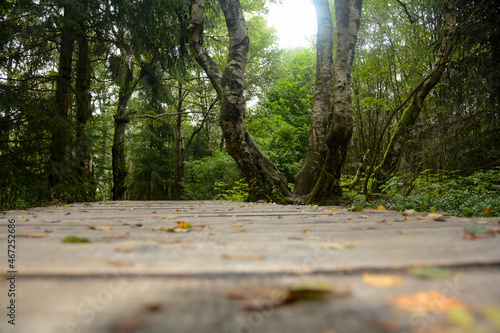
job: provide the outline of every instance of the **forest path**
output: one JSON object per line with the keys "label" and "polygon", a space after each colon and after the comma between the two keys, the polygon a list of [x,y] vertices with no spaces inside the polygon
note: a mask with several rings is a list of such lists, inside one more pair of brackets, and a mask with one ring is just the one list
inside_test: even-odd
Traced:
{"label": "forest path", "polygon": [[[470,219],[411,212],[405,213],[382,210],[349,211],[342,207],[319,207],[213,201],[124,201],[73,204],[7,212],[2,216],[0,304],[3,313],[9,314],[8,306],[15,301],[15,326],[7,322],[13,318],[2,314],[0,332],[93,332],[290,332],[444,332],[454,330],[500,332],[500,255],[499,218]],[[9,262],[7,247],[10,239],[7,223],[15,219],[15,258]],[[430,266],[449,268],[423,271],[424,278],[417,277],[411,268]],[[88,239],[90,243],[62,242],[68,236]],[[304,301],[307,297],[320,293],[322,300]],[[281,304],[293,295],[298,300]],[[182,222],[189,224],[193,228],[180,228]],[[305,287],[303,283],[313,283],[313,287]],[[14,285],[15,295],[8,295]],[[324,292],[331,287],[333,292]]]}

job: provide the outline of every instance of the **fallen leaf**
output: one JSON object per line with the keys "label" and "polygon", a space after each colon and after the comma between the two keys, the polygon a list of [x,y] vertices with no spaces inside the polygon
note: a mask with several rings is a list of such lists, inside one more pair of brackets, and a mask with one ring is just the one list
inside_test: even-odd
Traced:
{"label": "fallen leaf", "polygon": [[244,225],[241,223],[236,223],[231,225],[234,227],[241,227]]}
{"label": "fallen leaf", "polygon": [[380,210],[386,210],[386,208],[382,205],[380,205],[380,207],[379,205],[377,209]]}
{"label": "fallen leaf", "polygon": [[159,302],[151,302],[143,304],[144,311],[145,310],[149,312],[157,312],[163,309],[164,305],[163,303]]}
{"label": "fallen leaf", "polygon": [[451,276],[452,275],[452,271],[450,269],[438,267],[430,266],[426,267],[420,267],[410,268],[408,272],[412,276],[424,279],[434,280],[438,280],[447,278]]}
{"label": "fallen leaf", "polygon": [[487,207],[484,211],[483,216],[489,216],[491,213],[493,207],[491,206],[489,207]]}
{"label": "fallen leaf", "polygon": [[112,228],[109,226],[100,226],[94,227],[96,226],[90,226],[89,229],[95,230],[103,232],[106,232],[110,230]]}
{"label": "fallen leaf", "polygon": [[112,333],[126,333],[135,332],[141,329],[143,329],[151,325],[151,321],[143,318],[137,317],[139,318],[131,318],[121,319],[116,323],[112,325],[111,330]]}
{"label": "fallen leaf", "polygon": [[462,239],[473,239],[489,237],[494,237],[494,235],[495,231],[489,228],[487,228],[483,226],[480,226],[476,227],[470,227],[464,228]]}
{"label": "fallen leaf", "polygon": [[474,316],[467,307],[461,305],[457,305],[452,307],[446,311],[447,318],[449,322],[460,327],[467,327],[471,328],[475,324],[475,320]]}
{"label": "fallen leaf", "polygon": [[120,252],[127,253],[132,251],[135,249],[132,247],[127,247],[119,246],[115,248],[115,251]]}
{"label": "fallen leaf", "polygon": [[358,217],[363,218],[368,218],[371,216],[367,215],[361,215]]}
{"label": "fallen leaf", "polygon": [[397,331],[399,326],[397,321],[392,319],[374,319],[372,320],[366,320],[362,322],[364,326],[373,330],[385,332],[390,332]]}
{"label": "fallen leaf", "polygon": [[130,236],[130,234],[128,231],[126,234],[118,235],[112,235],[103,237],[103,239],[117,239],[126,238]]}
{"label": "fallen leaf", "polygon": [[334,243],[323,243],[325,244],[321,244],[321,247],[326,250],[339,250],[348,249],[356,247],[357,246],[353,243],[346,244]]}
{"label": "fallen leaf", "polygon": [[398,230],[395,232],[397,232],[404,235],[408,235],[410,233],[408,231],[404,230]]}
{"label": "fallen leaf", "polygon": [[416,210],[412,209],[408,209],[403,212],[406,214],[415,214],[417,213]]}
{"label": "fallen leaf", "polygon": [[37,238],[44,238],[48,236],[47,233],[17,233],[15,235],[18,237]]}
{"label": "fallen leaf", "polygon": [[392,288],[403,283],[404,283],[404,279],[402,277],[393,275],[374,274],[364,273],[362,277],[362,278],[365,283],[375,287],[384,288]]}
{"label": "fallen leaf", "polygon": [[271,307],[279,306],[287,302],[288,292],[284,289],[273,287],[255,287],[253,288],[249,288],[237,290],[232,290],[225,293],[225,297],[236,301],[236,306],[242,310],[253,311],[257,311],[267,309]]}
{"label": "fallen leaf", "polygon": [[74,236],[67,236],[61,241],[64,243],[90,243],[90,240],[87,238],[82,238]]}
{"label": "fallen leaf", "polygon": [[222,253],[221,256],[222,259],[233,260],[261,260],[265,257],[262,255],[251,255],[247,256],[241,255],[229,255],[225,253]]}
{"label": "fallen leaf", "polygon": [[451,298],[439,293],[435,290],[430,290],[428,291],[418,292],[413,294],[405,295],[393,298],[389,301],[389,304],[405,311],[423,313],[431,313],[429,312],[439,313],[450,310],[453,306],[466,306],[466,304],[460,300],[455,298]]}
{"label": "fallen leaf", "polygon": [[492,307],[490,308],[486,308],[481,311],[483,317],[493,325],[497,330],[498,331],[500,331],[500,307]]}
{"label": "fallen leaf", "polygon": [[310,231],[310,229],[304,229],[300,232],[305,233],[309,233]]}
{"label": "fallen leaf", "polygon": [[134,263],[132,262],[122,260],[110,259],[111,260],[107,260],[106,263],[113,266],[124,267],[129,267],[134,265]]}
{"label": "fallen leaf", "polygon": [[363,211],[364,207],[362,206],[353,206],[348,210],[353,211]]}
{"label": "fallen leaf", "polygon": [[186,222],[178,222],[178,224],[177,228],[183,228],[185,229],[194,227],[192,225]]}
{"label": "fallen leaf", "polygon": [[305,281],[299,284],[297,287],[290,288],[289,287],[287,301],[308,300],[319,300],[324,299],[330,296],[347,296],[351,295],[351,291],[350,287],[346,285],[341,287],[335,287],[331,284],[326,282],[320,281],[310,280],[312,281]]}

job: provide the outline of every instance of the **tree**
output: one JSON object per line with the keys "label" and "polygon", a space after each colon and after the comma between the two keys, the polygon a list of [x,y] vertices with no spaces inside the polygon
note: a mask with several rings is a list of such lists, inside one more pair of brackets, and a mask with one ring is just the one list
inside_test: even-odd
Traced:
{"label": "tree", "polygon": [[413,96],[410,104],[404,111],[392,136],[381,163],[375,170],[374,174],[376,179],[375,187],[375,191],[383,184],[387,182],[395,173],[399,162],[403,152],[405,138],[409,135],[412,127],[415,123],[423,107],[426,97],[439,81],[443,73],[447,66],[448,60],[454,47],[455,41],[457,7],[454,0],[443,0],[443,28],[441,44],[438,52],[431,72],[412,91]]}
{"label": "tree", "polygon": [[[73,4],[69,3],[65,3],[63,7],[64,13],[62,24],[59,53],[58,71],[56,84],[55,101],[55,113],[54,126],[52,130],[52,140],[50,152],[50,164],[49,185],[53,188],[60,186],[68,181],[70,169],[68,153],[69,153],[70,135],[70,124],[69,112],[71,100],[72,77],[72,67],[75,38],[75,32],[74,11]],[[61,193],[55,193],[57,199]]]}
{"label": "tree", "polygon": [[239,0],[219,0],[226,22],[229,34],[229,52],[226,66],[222,74],[204,46],[203,39],[205,0],[193,0],[191,7],[191,15],[188,29],[191,48],[196,60],[207,74],[221,101],[220,122],[226,145],[226,150],[236,161],[250,187],[250,193],[249,200],[265,199],[276,201],[291,201],[292,195],[284,176],[264,154],[247,132],[245,125],[245,116],[244,79],[249,43],[245,22]]}
{"label": "tree", "polygon": [[324,202],[331,199],[336,199],[342,196],[342,190],[340,183],[342,168],[345,162],[353,130],[353,116],[351,96],[351,74],[360,23],[362,0],[336,0],[335,5],[335,11],[337,26],[337,48],[334,68],[332,106],[333,112],[332,117],[325,140],[328,150],[322,169],[314,188],[308,198],[308,202]]}
{"label": "tree", "polygon": [[303,166],[299,172],[295,177],[295,182],[294,193],[298,195],[306,195],[310,193],[314,187],[319,177],[323,167],[328,150],[326,143],[326,137],[329,124],[329,120],[331,109],[332,78],[333,74],[333,29],[332,18],[328,0],[315,0],[314,3],[316,10],[318,29],[316,46],[317,50],[316,75],[316,81],[311,114],[308,147]]}

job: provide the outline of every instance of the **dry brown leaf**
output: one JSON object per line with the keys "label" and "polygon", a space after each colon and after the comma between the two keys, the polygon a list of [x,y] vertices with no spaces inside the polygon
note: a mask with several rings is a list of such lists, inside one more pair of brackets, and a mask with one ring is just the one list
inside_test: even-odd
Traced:
{"label": "dry brown leaf", "polygon": [[468,306],[464,302],[458,299],[448,297],[435,290],[431,290],[420,292],[413,294],[399,296],[394,298],[389,301],[389,304],[400,309],[411,312],[428,313],[432,312],[437,313],[446,312],[456,306]]}
{"label": "dry brown leaf", "polygon": [[135,249],[132,247],[127,247],[119,246],[115,248],[115,251],[120,252],[127,253],[132,251]]}
{"label": "dry brown leaf", "polygon": [[124,267],[130,267],[134,265],[134,263],[132,262],[120,260],[112,259],[108,260],[107,259],[106,263],[113,266]]}
{"label": "dry brown leaf", "polygon": [[364,273],[362,278],[365,283],[375,287],[384,288],[391,288],[403,283],[404,281],[403,277],[393,275],[375,274]]}
{"label": "dry brown leaf", "polygon": [[491,213],[493,207],[491,206],[489,207],[487,207],[484,211],[483,216],[489,216]]}
{"label": "dry brown leaf", "polygon": [[163,309],[164,305],[163,303],[159,302],[151,302],[143,304],[144,311],[145,310],[149,312],[157,312]]}
{"label": "dry brown leaf", "polygon": [[222,253],[221,256],[222,259],[233,260],[262,260],[264,257],[264,255],[251,255],[247,256],[241,255],[229,255],[225,253]]}
{"label": "dry brown leaf", "polygon": [[96,226],[90,226],[89,229],[95,230],[103,232],[106,232],[110,230],[112,228],[109,226],[100,226],[94,227]]}

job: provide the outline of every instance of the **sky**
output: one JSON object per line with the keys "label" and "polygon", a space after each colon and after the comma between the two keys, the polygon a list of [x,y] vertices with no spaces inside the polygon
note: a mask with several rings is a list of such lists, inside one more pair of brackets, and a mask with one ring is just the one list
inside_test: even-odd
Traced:
{"label": "sky", "polygon": [[280,41],[279,44],[281,48],[290,48],[306,46],[310,46],[311,37],[315,36],[317,32],[315,8],[310,0],[281,0],[282,4],[271,5],[269,6],[270,10],[268,20],[268,24],[276,29]]}

